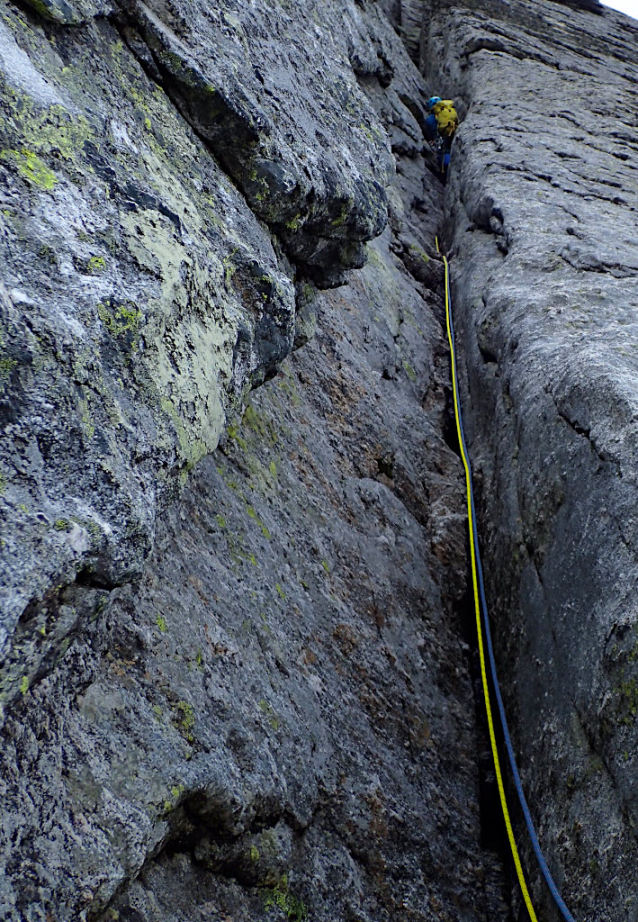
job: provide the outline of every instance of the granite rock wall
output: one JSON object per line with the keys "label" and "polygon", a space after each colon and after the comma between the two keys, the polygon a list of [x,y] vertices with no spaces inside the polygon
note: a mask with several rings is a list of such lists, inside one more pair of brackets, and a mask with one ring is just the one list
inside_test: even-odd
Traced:
{"label": "granite rock wall", "polygon": [[[5,0],[0,14],[0,659],[0,917],[11,922],[302,920],[361,922],[509,919],[520,916],[520,897],[504,863],[482,723],[473,692],[476,670],[468,597],[463,480],[452,421],[437,234],[450,255],[463,395],[500,673],[526,792],[552,872],[577,919],[635,920],[637,650],[636,573],[636,219],[638,27],[592,0],[384,0],[223,3],[123,0]],[[448,185],[440,185],[423,139],[424,101],[433,91],[456,100],[461,119]],[[541,917],[554,912],[514,811],[515,828]]]}
{"label": "granite rock wall", "polygon": [[464,612],[467,587],[461,466],[454,446],[441,292],[442,272],[433,241],[443,219],[443,190],[422,146],[424,83],[377,3],[87,3],[55,0],[3,6],[0,20],[2,253],[0,512],[2,519],[2,736],[0,782],[0,916],[10,922],[258,920],[483,920],[508,917],[499,858],[482,843],[478,741]]}
{"label": "granite rock wall", "polygon": [[[429,82],[458,100],[464,119],[455,143],[453,171],[446,192],[446,241],[450,253],[469,441],[475,469],[487,579],[499,666],[523,780],[544,852],[565,899],[577,919],[636,919],[636,718],[638,702],[637,524],[638,302],[637,273],[638,139],[635,90],[638,73],[638,22],[597,4],[542,2],[430,2],[420,61]],[[527,844],[524,848],[537,905],[551,918],[554,911]]]}

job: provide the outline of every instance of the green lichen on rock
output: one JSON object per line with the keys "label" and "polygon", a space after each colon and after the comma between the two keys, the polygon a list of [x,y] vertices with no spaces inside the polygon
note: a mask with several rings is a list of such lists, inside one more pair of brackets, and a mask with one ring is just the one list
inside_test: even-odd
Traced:
{"label": "green lichen on rock", "polygon": [[195,739],[193,732],[195,725],[195,715],[193,706],[188,701],[180,700],[172,707],[173,713],[173,722],[176,728],[185,740],[190,743],[193,743]]}
{"label": "green lichen on rock", "polygon": [[430,258],[427,254],[421,247],[416,244],[412,243],[409,246],[409,250],[426,264],[429,264]]}
{"label": "green lichen on rock", "polygon": [[627,676],[624,670],[621,670],[621,680],[617,688],[614,690],[617,701],[618,722],[628,726],[635,724],[638,714],[638,679],[634,676]]}
{"label": "green lichen on rock", "polygon": [[57,177],[33,151],[23,148],[19,150],[0,150],[0,158],[16,166],[19,174],[34,186],[47,191],[52,190],[58,181]]}
{"label": "green lichen on rock", "polygon": [[230,424],[227,428],[227,433],[228,437],[234,441],[242,450],[246,450],[247,446],[247,442],[239,433],[239,427],[235,424]]}
{"label": "green lichen on rock", "polygon": [[[124,336],[130,339],[132,345],[135,341],[142,315],[140,309],[132,302],[104,304],[100,302],[97,306],[98,316],[111,335],[118,336]],[[100,261],[98,272],[104,267],[104,260],[100,257],[95,257]]]}
{"label": "green lichen on rock", "polygon": [[277,909],[281,911],[286,919],[292,922],[304,922],[308,917],[308,911],[306,906],[303,901],[290,892],[288,886],[287,875],[283,875],[281,879],[277,885],[267,890],[264,899],[264,909],[269,914],[273,909]]}
{"label": "green lichen on rock", "polygon": [[173,785],[170,789],[170,799],[165,799],[163,803],[163,811],[165,815],[170,814],[176,807],[185,790],[185,785],[181,784]]}
{"label": "green lichen on rock", "polygon": [[0,360],[0,385],[1,385],[8,380],[11,373],[18,363],[15,359],[7,357],[2,357]]}
{"label": "green lichen on rock", "polygon": [[286,222],[285,226],[288,231],[294,233],[302,226],[303,220],[303,216],[297,214],[295,217]]}
{"label": "green lichen on rock", "polygon": [[417,377],[416,373],[414,369],[410,363],[406,359],[403,362],[403,367],[409,379],[414,383],[416,383]]}
{"label": "green lichen on rock", "polygon": [[105,268],[106,264],[104,258],[100,256],[94,256],[89,259],[87,266],[87,270],[88,274],[98,274],[102,272]]}
{"label": "green lichen on rock", "polygon": [[279,729],[280,721],[270,704],[265,699],[261,699],[258,704],[259,708],[266,716],[271,727],[275,731]]}
{"label": "green lichen on rock", "polygon": [[78,404],[80,410],[82,422],[87,439],[91,440],[94,437],[96,426],[91,414],[90,399],[87,393],[87,396],[79,399]]}
{"label": "green lichen on rock", "polygon": [[81,113],[72,113],[62,105],[58,103],[42,107],[30,96],[6,84],[3,88],[5,108],[4,136],[15,144],[15,148],[0,152],[0,158],[13,162],[21,175],[36,187],[51,191],[58,181],[58,177],[41,158],[49,160],[53,156],[73,176],[79,175],[83,162],[83,147],[86,141],[94,137],[95,133],[85,115]]}
{"label": "green lichen on rock", "polygon": [[276,427],[269,419],[261,415],[253,405],[249,403],[246,408],[242,420],[242,426],[253,433],[258,438],[259,442],[265,442],[275,446],[279,438]]}

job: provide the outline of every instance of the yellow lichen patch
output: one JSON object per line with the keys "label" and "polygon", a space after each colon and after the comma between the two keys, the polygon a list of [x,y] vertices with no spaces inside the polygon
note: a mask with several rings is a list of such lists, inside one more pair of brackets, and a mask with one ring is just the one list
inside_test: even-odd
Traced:
{"label": "yellow lichen patch", "polygon": [[222,399],[223,384],[232,376],[232,351],[236,336],[236,326],[229,318],[236,314],[228,303],[221,262],[211,253],[209,263],[204,268],[198,264],[170,227],[150,220],[153,214],[123,215],[123,222],[129,231],[126,242],[136,261],[160,279],[158,297],[149,301],[145,340],[147,344],[143,359],[149,378],[157,389],[162,409],[170,418],[178,435],[179,451],[186,465],[191,466],[205,454],[216,448],[226,420]]}
{"label": "yellow lichen patch", "polygon": [[79,399],[78,404],[80,410],[84,431],[88,439],[91,440],[95,433],[95,425],[92,418],[88,393],[87,396]]}
{"label": "yellow lichen patch", "polygon": [[106,264],[104,258],[100,256],[94,256],[89,259],[87,266],[87,272],[90,274],[97,274],[101,273],[104,269]]}
{"label": "yellow lichen patch", "polygon": [[403,367],[409,379],[414,383],[416,382],[417,378],[416,372],[407,360],[403,360]]}
{"label": "yellow lichen patch", "polygon": [[12,371],[17,365],[17,360],[7,357],[2,357],[0,360],[0,386],[8,380]]}
{"label": "yellow lichen patch", "polygon": [[119,336],[127,334],[136,334],[138,330],[141,318],[141,311],[133,304],[112,305],[110,307],[100,302],[97,306],[98,315],[103,324],[112,335]]}
{"label": "yellow lichen patch", "polygon": [[55,175],[33,151],[23,148],[19,150],[0,150],[0,159],[11,162],[16,166],[20,175],[33,185],[45,190],[52,190],[58,181]]}
{"label": "yellow lichen patch", "polygon": [[60,105],[50,107],[44,114],[34,114],[30,125],[27,129],[30,140],[31,146],[43,152],[49,150],[53,151],[64,160],[69,161],[75,160],[85,141],[94,135],[88,122],[84,116],[73,116]]}
{"label": "yellow lichen patch", "polygon": [[259,708],[266,716],[273,730],[278,730],[280,725],[280,721],[271,705],[264,699],[261,699],[258,704]]}
{"label": "yellow lichen patch", "polygon": [[84,115],[73,115],[61,105],[55,104],[43,109],[28,95],[6,87],[5,102],[8,116],[6,125],[11,136],[11,128],[24,145],[19,151],[3,151],[1,155],[12,154],[18,157],[18,169],[32,182],[42,188],[52,189],[58,178],[42,162],[41,157],[54,157],[67,163],[81,162],[84,142],[94,136],[94,132]]}
{"label": "yellow lichen patch", "polygon": [[173,716],[173,722],[175,726],[185,740],[190,743],[194,742],[195,738],[193,732],[195,725],[195,716],[193,706],[185,701],[181,700],[172,706]]}

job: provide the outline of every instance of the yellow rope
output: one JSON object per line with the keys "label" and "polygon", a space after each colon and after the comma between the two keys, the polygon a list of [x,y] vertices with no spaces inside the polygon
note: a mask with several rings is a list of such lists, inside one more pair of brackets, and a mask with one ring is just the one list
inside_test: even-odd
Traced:
{"label": "yellow rope", "polygon": [[[472,577],[477,632],[482,682],[491,746],[500,800],[508,838],[523,898],[532,922],[538,921],[532,904],[514,836],[503,783],[500,761],[494,729],[483,641],[474,538],[474,527],[471,493],[472,489],[470,471],[461,429],[455,350],[450,321],[449,270],[448,259],[443,255],[445,270],[445,301],[447,334],[450,348],[452,381],[456,428],[463,463],[465,471]],[[437,236],[436,241],[437,251],[440,252]]]}

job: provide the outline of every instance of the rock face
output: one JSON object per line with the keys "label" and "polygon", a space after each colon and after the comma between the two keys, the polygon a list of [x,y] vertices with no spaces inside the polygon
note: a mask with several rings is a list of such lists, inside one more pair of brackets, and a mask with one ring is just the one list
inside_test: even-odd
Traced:
{"label": "rock face", "polygon": [[96,606],[96,595],[139,574],[152,543],[157,508],[174,496],[182,473],[216,446],[227,416],[233,415],[250,384],[260,382],[292,348],[295,322],[294,274],[282,268],[271,238],[202,143],[178,115],[166,95],[148,79],[111,24],[97,19],[81,31],[45,28],[15,8],[6,8],[0,23],[3,73],[2,184],[2,417],[5,436],[1,451],[3,513],[1,650],[11,664],[2,674],[3,699],[10,702],[21,682],[30,680]]}
{"label": "rock face", "polygon": [[382,4],[385,14],[392,23],[404,42],[405,46],[413,60],[418,61],[423,32],[424,14],[423,0],[385,0]]}
{"label": "rock face", "polygon": [[[550,866],[576,919],[638,919],[635,882],[637,811],[638,614],[636,607],[638,397],[636,209],[638,205],[638,134],[634,118],[638,52],[638,22],[593,5],[513,2],[436,3],[422,47],[422,62],[428,78],[461,101],[465,116],[455,147],[453,176],[447,190],[448,228],[471,451],[476,466],[489,593],[499,658],[524,784]],[[534,890],[539,907],[550,913],[545,889],[536,878]]]}
{"label": "rock face", "polygon": [[[55,659],[57,648],[99,608],[101,593],[140,575],[152,544],[157,511],[174,498],[189,468],[216,447],[223,427],[237,412],[248,390],[273,374],[296,340],[295,284],[302,292],[343,280],[343,268],[363,264],[363,242],[379,234],[386,220],[386,187],[394,169],[386,134],[357,78],[389,83],[398,40],[375,6],[364,16],[354,3],[329,7],[320,23],[316,3],[270,13],[256,9],[236,15],[231,4],[210,18],[207,8],[108,7],[109,19],[85,17],[85,7],[66,5],[45,8],[57,22],[86,23],[80,28],[50,26],[13,6],[4,6],[0,27],[3,122],[1,131],[3,287],[0,291],[1,415],[6,436],[0,455],[4,507],[0,649],[6,661],[1,693],[5,703]],[[416,73],[405,74],[405,89],[420,105]],[[401,103],[399,121],[414,135],[415,119]],[[303,293],[298,343],[309,307]]]}
{"label": "rock face", "polygon": [[[439,260],[433,242],[442,217],[442,188],[423,159],[423,83],[376,3],[93,5],[56,0],[2,10],[2,414],[2,689],[0,896],[2,920],[291,920],[489,919],[506,916],[497,859],[481,845],[477,735],[462,612],[466,588],[461,470],[451,437]],[[364,261],[369,264],[337,290],[317,295]],[[247,392],[266,382],[243,410]],[[294,345],[309,344],[282,365]]]}
{"label": "rock face", "polygon": [[[370,922],[510,919],[520,900],[501,869],[472,684],[463,484],[452,425],[437,232],[451,255],[464,397],[500,670],[526,791],[552,871],[577,919],[635,920],[637,664],[635,278],[638,28],[593,0],[306,0],[267,2],[24,0],[3,6],[0,18],[0,421],[0,808],[0,918],[13,922],[195,922],[206,919]],[[438,89],[457,100],[462,119],[446,190],[432,174],[422,135],[424,99]],[[515,815],[516,830],[541,916],[554,914]]]}

